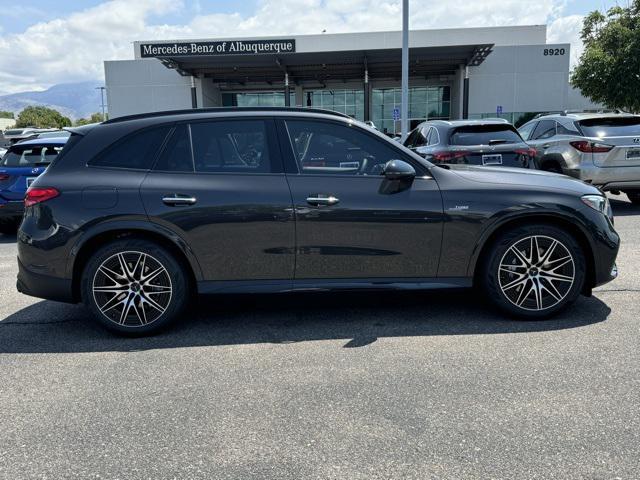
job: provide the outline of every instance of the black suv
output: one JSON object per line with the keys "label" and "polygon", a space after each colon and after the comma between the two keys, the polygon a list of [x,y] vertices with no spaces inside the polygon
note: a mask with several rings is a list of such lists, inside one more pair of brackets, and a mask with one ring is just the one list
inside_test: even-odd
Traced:
{"label": "black suv", "polygon": [[438,165],[462,164],[515,167],[536,169],[536,150],[528,145],[522,138],[514,126],[503,120],[458,120],[452,121],[436,120],[421,123],[410,133],[403,144],[431,162]]}
{"label": "black suv", "polygon": [[122,333],[150,333],[179,317],[194,293],[277,292],[297,290],[378,289],[416,289],[482,287],[488,298],[511,315],[536,319],[554,314],[593,287],[615,278],[618,241],[607,199],[595,188],[577,180],[546,172],[503,168],[456,166],[443,170],[363,124],[341,115],[305,109],[233,109],[169,112],[120,118],[97,125],[74,129],[65,149],[27,192],[25,216],[18,235],[18,289],[25,294],[67,302],[83,302],[105,326]]}

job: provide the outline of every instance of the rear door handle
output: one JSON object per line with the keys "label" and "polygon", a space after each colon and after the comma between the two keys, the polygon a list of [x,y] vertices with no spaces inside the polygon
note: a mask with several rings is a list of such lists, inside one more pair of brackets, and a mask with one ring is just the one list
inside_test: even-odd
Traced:
{"label": "rear door handle", "polygon": [[313,194],[308,196],[306,200],[308,204],[316,206],[325,205],[331,206],[339,203],[339,199],[332,195],[327,195]]}
{"label": "rear door handle", "polygon": [[192,196],[181,194],[171,194],[163,197],[162,200],[164,204],[171,206],[192,205],[196,203],[197,199]]}

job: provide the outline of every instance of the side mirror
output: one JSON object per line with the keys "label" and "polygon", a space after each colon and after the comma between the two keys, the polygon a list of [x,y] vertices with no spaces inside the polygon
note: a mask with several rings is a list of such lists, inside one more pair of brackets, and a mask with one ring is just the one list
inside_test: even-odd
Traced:
{"label": "side mirror", "polygon": [[388,180],[410,180],[416,177],[416,173],[415,169],[411,165],[404,161],[395,159],[387,162],[384,167],[383,174]]}

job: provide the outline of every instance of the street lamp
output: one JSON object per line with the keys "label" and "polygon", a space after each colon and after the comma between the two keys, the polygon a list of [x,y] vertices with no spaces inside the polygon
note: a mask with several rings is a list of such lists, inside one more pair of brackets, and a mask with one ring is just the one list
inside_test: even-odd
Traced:
{"label": "street lamp", "polygon": [[105,121],[106,120],[105,107],[104,98],[104,94],[106,87],[102,86],[98,86],[100,87],[95,87],[95,89],[99,89],[101,93],[101,102],[102,116],[102,120]]}
{"label": "street lamp", "polygon": [[401,138],[403,143],[408,134],[408,64],[409,60],[408,51],[409,8],[409,0],[403,0],[402,15],[402,54],[401,77]]}

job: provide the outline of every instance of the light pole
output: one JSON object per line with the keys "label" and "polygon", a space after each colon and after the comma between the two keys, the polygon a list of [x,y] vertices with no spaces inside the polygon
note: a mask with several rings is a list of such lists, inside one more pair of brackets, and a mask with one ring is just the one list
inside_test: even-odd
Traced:
{"label": "light pole", "polygon": [[95,89],[99,89],[101,93],[101,102],[102,116],[102,120],[105,121],[106,120],[105,109],[104,96],[105,88],[107,87],[101,86],[99,87],[95,87]]}
{"label": "light pole", "polygon": [[402,15],[402,54],[401,77],[401,138],[404,143],[408,133],[408,65],[409,61],[408,48],[409,12],[409,0],[403,0]]}

